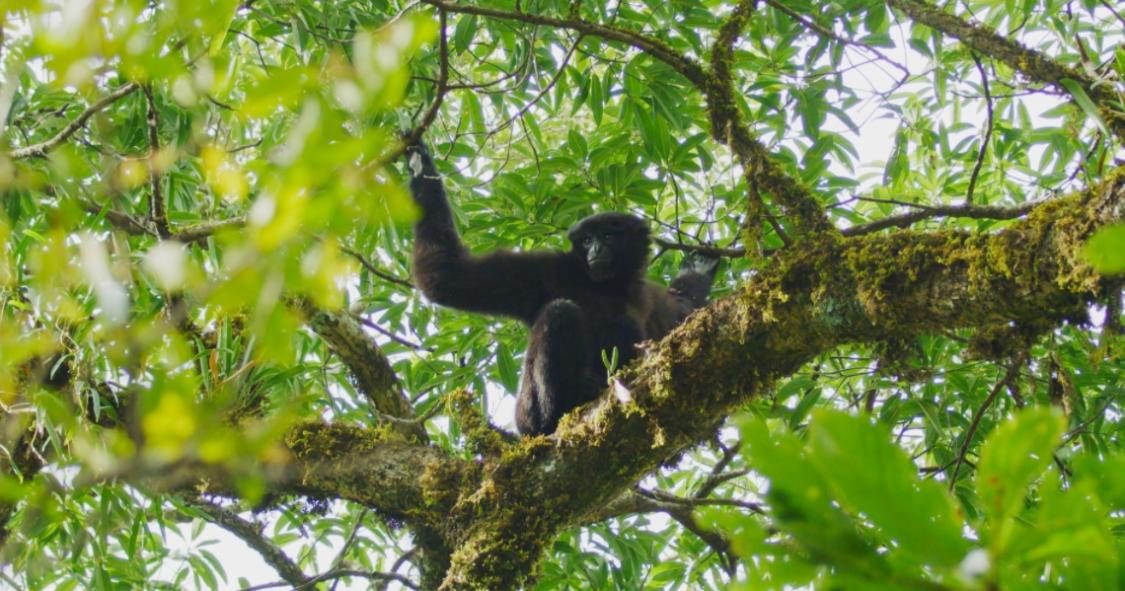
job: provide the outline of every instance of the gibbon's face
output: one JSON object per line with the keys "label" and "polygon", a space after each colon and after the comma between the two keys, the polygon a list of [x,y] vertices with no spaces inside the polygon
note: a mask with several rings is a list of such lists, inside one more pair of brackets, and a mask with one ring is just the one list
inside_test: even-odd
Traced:
{"label": "gibbon's face", "polygon": [[648,252],[649,243],[647,226],[642,220],[629,214],[619,213],[604,213],[585,218],[573,226],[568,233],[574,251],[581,255],[585,263],[588,275],[594,282],[605,282],[616,278],[635,275],[643,268]]}

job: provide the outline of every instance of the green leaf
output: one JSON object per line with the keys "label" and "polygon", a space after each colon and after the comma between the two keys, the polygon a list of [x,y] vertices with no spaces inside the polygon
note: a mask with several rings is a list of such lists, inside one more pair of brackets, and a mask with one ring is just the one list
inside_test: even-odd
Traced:
{"label": "green leaf", "polygon": [[810,459],[818,466],[834,493],[834,497],[852,514],[863,514],[895,541],[895,551],[906,552],[915,562],[951,567],[962,560],[969,547],[961,535],[961,525],[956,516],[952,500],[939,484],[931,480],[919,480],[916,468],[902,449],[892,444],[889,433],[866,419],[832,411],[819,411],[814,415],[809,434]]}
{"label": "green leaf", "polygon": [[221,50],[228,31],[241,3],[233,0],[218,0],[209,10],[204,13],[204,35],[211,36],[208,53],[212,57],[217,55]]}
{"label": "green leaf", "polygon": [[590,93],[588,99],[588,104],[591,110],[594,119],[596,123],[601,124],[603,115],[604,103],[603,89],[598,76],[590,76],[589,80],[590,88]]}
{"label": "green leaf", "polygon": [[810,461],[798,440],[790,434],[782,432],[772,434],[761,419],[749,419],[743,423],[741,433],[749,453],[751,465],[771,482],[768,497],[772,514],[780,527],[808,549],[819,561],[825,561],[851,571],[873,576],[890,572],[889,566],[869,540],[861,535],[855,525],[837,507],[831,494],[831,487],[822,477],[817,465]]}
{"label": "green leaf", "polygon": [[1108,507],[1110,511],[1125,511],[1125,453],[1116,453],[1102,458],[1089,452],[1076,457],[1073,462],[1076,476],[1080,479],[1089,480],[1096,489],[1099,497]]}
{"label": "green leaf", "polygon": [[502,342],[497,347],[497,363],[496,367],[500,381],[506,390],[513,393],[517,391],[519,378],[519,369],[510,348]]}
{"label": "green leaf", "polygon": [[1099,229],[1088,241],[1084,248],[1083,253],[1086,258],[1099,273],[1106,274],[1115,274],[1125,272],[1125,223]]}
{"label": "green leaf", "polygon": [[1066,581],[1066,589],[1075,591],[1104,589],[1106,581],[1116,580],[1119,568],[1117,547],[1106,517],[1106,509],[1099,501],[1092,482],[1083,481],[1064,489],[1056,479],[1044,485],[1039,506],[1028,518],[1017,525],[1009,547],[998,563],[1008,572],[1002,573],[1002,578],[1010,580],[1019,579],[1027,580],[1037,572],[1050,572],[1053,579]]}
{"label": "green leaf", "polygon": [[1059,81],[1073,97],[1083,111],[1096,123],[1103,135],[1108,136],[1112,135],[1109,131],[1105,122],[1102,118],[1097,107],[1089,97],[1079,83],[1074,80],[1068,78],[1064,78]]}
{"label": "green leaf", "polygon": [[1052,459],[1052,455],[1065,428],[1065,421],[1061,413],[1049,408],[1035,407],[1024,411],[1013,419],[1001,424],[988,438],[983,445],[977,469],[976,485],[990,529],[990,542],[995,556],[1007,545],[1012,530],[1013,519],[1021,510],[1029,485],[1041,475]]}
{"label": "green leaf", "polygon": [[477,19],[475,15],[461,15],[458,19],[451,42],[451,50],[454,55],[459,54],[468,49],[477,30]]}

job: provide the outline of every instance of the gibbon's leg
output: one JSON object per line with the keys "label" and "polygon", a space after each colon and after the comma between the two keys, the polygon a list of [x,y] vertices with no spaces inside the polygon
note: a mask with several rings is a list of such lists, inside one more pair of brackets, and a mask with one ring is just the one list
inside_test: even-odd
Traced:
{"label": "gibbon's leg", "polygon": [[560,419],[566,412],[596,396],[599,384],[590,365],[592,357],[588,323],[581,308],[570,300],[556,299],[546,305],[531,328],[516,409],[517,427],[522,435],[548,434],[554,432]]}

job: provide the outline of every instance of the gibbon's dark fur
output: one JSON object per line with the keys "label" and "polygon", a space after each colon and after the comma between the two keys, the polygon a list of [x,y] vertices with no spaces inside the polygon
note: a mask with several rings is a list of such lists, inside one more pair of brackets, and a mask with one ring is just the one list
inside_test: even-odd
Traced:
{"label": "gibbon's dark fur", "polygon": [[571,251],[512,252],[498,251],[482,255],[469,254],[458,235],[440,176],[426,147],[420,143],[408,148],[412,193],[423,214],[415,226],[414,275],[418,287],[433,303],[463,310],[518,318],[531,328],[516,409],[517,426],[522,435],[552,434],[564,413],[595,398],[608,379],[601,352],[617,350],[619,368],[635,358],[637,342],[663,337],[693,310],[707,303],[718,260],[699,256],[686,257],[679,274],[668,288],[643,278],[649,254],[649,231],[643,220],[625,213],[603,213],[582,219],[568,231]]}

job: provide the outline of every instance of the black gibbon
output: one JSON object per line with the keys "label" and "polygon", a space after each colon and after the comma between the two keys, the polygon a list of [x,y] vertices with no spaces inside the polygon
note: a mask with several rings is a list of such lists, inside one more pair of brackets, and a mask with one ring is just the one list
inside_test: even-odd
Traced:
{"label": "black gibbon", "polygon": [[564,413],[595,398],[606,384],[607,372],[602,354],[616,349],[619,368],[634,358],[639,341],[662,337],[708,299],[719,260],[700,256],[687,256],[676,279],[667,287],[644,279],[650,244],[648,226],[636,216],[622,213],[602,213],[582,219],[568,231],[571,251],[510,252],[498,251],[481,255],[470,254],[458,235],[440,176],[426,147],[419,143],[408,148],[412,196],[423,212],[415,226],[413,258],[415,281],[425,296],[437,304],[468,311],[514,317],[531,327],[516,408],[516,424],[522,435],[552,434]]}

